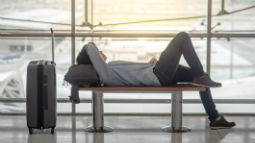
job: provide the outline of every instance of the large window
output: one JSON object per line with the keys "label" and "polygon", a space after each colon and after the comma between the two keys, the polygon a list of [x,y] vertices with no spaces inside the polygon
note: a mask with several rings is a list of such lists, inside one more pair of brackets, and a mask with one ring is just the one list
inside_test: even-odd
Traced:
{"label": "large window", "polygon": [[[190,34],[206,34],[207,30],[207,1],[203,0],[142,0],[76,0],[76,21],[76,33],[99,33],[103,32],[128,33],[176,33],[182,31],[188,32]],[[255,34],[255,11],[254,0],[213,0],[212,7],[212,33],[240,34],[240,37],[226,37],[218,38],[212,37],[211,46],[211,74],[212,78],[223,83],[223,88],[212,89],[214,99],[255,99],[255,62],[254,58],[255,52],[255,38],[242,36],[242,34]],[[71,0],[18,0],[14,1],[6,0],[0,0],[0,32],[27,33],[49,33],[49,27],[55,28],[55,33],[71,33]],[[26,70],[28,62],[32,60],[45,59],[51,59],[51,39],[40,37],[12,37],[0,37],[0,99],[8,99],[15,98],[21,100],[25,98],[26,80]],[[83,46],[90,41],[94,41],[100,49],[104,51],[108,57],[108,61],[117,60],[125,60],[137,62],[148,62],[150,58],[159,56],[162,51],[173,38],[149,38],[133,37],[129,38],[103,37],[76,37],[76,56]],[[57,86],[58,98],[67,98],[70,94],[70,86],[64,82],[64,75],[71,64],[71,37],[56,37],[55,55],[57,66]],[[170,112],[170,104],[119,104],[106,104],[106,112],[118,112],[163,113]],[[123,94],[120,97],[115,94],[106,94],[105,99],[145,99],[170,99],[169,94]],[[221,112],[240,113],[254,113],[254,104],[216,104]],[[192,42],[205,70],[207,61],[207,37],[199,38],[192,37]],[[12,102],[0,102],[0,112],[25,113],[25,104]],[[184,112],[193,113],[204,113],[202,104],[184,104]],[[70,103],[58,103],[58,112],[71,112],[71,107]],[[77,112],[91,112],[90,104],[84,103],[76,106]],[[188,92],[184,94],[184,99],[199,99],[198,93]],[[81,98],[91,98],[91,92],[81,92]],[[186,65],[183,57],[181,63]]]}

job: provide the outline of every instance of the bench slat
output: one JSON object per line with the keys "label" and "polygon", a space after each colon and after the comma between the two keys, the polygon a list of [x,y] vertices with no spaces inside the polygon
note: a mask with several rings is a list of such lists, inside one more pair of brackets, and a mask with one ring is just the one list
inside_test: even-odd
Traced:
{"label": "bench slat", "polygon": [[83,88],[79,88],[79,90],[85,90],[100,91],[117,92],[125,91],[138,92],[152,92],[173,91],[205,91],[205,88],[203,87],[196,86],[188,84],[189,85],[184,84],[186,85],[178,85],[163,87],[154,87],[148,86],[138,87],[140,86],[134,87],[115,87],[117,86],[111,87],[95,87]]}

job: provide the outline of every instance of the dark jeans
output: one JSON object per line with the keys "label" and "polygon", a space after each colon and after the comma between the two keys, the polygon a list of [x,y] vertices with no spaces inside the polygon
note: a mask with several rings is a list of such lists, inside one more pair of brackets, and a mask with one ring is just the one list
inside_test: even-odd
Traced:
{"label": "dark jeans", "polygon": [[[154,72],[158,78],[162,86],[167,86],[172,84],[176,84],[178,82],[192,82],[192,81],[194,77],[198,77],[204,74],[204,71],[201,63],[194,49],[190,38],[188,34],[183,32],[181,32],[173,39],[167,47],[161,54],[159,60],[155,66],[154,71]],[[209,118],[210,121],[214,121],[215,119],[219,117],[218,111],[216,109],[214,102],[212,98],[211,92],[209,88],[207,88],[206,91],[202,91],[198,93],[200,93],[200,97],[207,114],[208,114]],[[179,64],[180,59],[182,55],[183,55],[186,61],[190,67],[185,67]]]}

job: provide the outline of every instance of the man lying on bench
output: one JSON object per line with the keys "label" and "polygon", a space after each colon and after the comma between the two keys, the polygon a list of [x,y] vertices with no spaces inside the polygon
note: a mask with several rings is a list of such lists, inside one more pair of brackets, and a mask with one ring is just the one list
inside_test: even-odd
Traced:
{"label": "man lying on bench", "polygon": [[[102,83],[109,86],[167,86],[175,84],[178,82],[190,82],[195,85],[206,87],[206,91],[200,91],[200,97],[210,121],[210,126],[212,129],[229,128],[235,126],[235,123],[226,121],[224,117],[219,115],[212,98],[210,87],[221,87],[221,83],[216,82],[211,80],[208,74],[204,72],[202,65],[194,49],[190,38],[188,34],[184,32],[181,32],[174,38],[163,52],[162,52],[158,61],[155,58],[151,59],[149,63],[138,63],[123,61],[115,61],[107,63],[105,62],[107,58],[103,52],[99,51],[95,44],[91,42],[86,45],[85,48],[91,62],[99,76]],[[179,64],[180,59],[182,54],[190,67],[186,67]]]}

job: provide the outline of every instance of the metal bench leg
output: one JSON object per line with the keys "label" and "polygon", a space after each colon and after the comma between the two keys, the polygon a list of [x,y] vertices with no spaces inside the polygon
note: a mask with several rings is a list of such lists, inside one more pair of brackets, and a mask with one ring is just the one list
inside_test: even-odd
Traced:
{"label": "metal bench leg", "polygon": [[179,92],[172,92],[172,100],[171,98],[172,104],[171,102],[172,106],[172,126],[163,127],[162,130],[166,132],[186,132],[190,131],[190,129],[185,127],[182,127],[182,93],[181,91]]}
{"label": "metal bench leg", "polygon": [[101,92],[97,92],[93,91],[92,94],[93,94],[92,101],[92,108],[93,112],[92,110],[93,118],[93,126],[89,127],[86,128],[85,131],[90,132],[109,132],[113,131],[113,128],[104,126],[104,104],[103,93]]}

